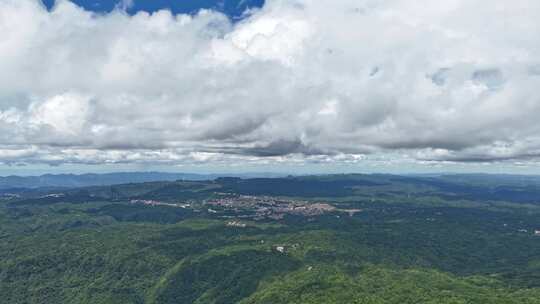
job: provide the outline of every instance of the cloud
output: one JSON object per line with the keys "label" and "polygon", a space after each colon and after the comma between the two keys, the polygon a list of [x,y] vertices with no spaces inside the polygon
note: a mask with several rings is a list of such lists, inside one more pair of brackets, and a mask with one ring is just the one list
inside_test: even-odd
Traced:
{"label": "cloud", "polygon": [[117,9],[119,9],[125,11],[126,11],[134,6],[134,0],[121,0],[117,5]]}
{"label": "cloud", "polygon": [[89,99],[83,96],[68,93],[61,95],[57,95],[40,103],[30,104],[29,111],[30,118],[29,123],[38,128],[52,128],[54,132],[71,135],[78,135],[83,131],[89,115],[90,109]]}
{"label": "cloud", "polygon": [[259,157],[280,156],[284,156],[292,154],[301,154],[306,156],[315,155],[321,155],[332,154],[325,151],[315,149],[311,147],[306,146],[301,140],[297,139],[292,141],[284,140],[280,140],[272,142],[262,145],[258,145],[254,147],[242,149],[241,154],[259,156]]}
{"label": "cloud", "polygon": [[262,9],[250,12],[250,17],[233,24],[221,13],[203,10],[196,15],[174,15],[165,10],[150,14],[140,12],[132,17],[125,13],[131,1],[108,14],[93,14],[67,1],[58,1],[50,13],[35,0],[0,0],[0,163],[60,164],[65,163],[159,163],[176,164],[210,162],[218,163],[267,162],[354,162],[377,158],[424,162],[483,162],[538,159],[540,125],[536,114],[540,112],[540,25],[540,2],[532,0],[496,0],[408,1],[336,0],[331,4],[309,0],[268,0]]}

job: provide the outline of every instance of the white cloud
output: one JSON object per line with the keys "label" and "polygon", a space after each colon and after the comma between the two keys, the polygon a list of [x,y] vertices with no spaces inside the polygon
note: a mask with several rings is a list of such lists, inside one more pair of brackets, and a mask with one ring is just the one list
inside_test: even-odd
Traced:
{"label": "white cloud", "polygon": [[133,7],[134,5],[134,0],[122,0],[117,4],[117,8],[125,11]]}
{"label": "white cloud", "polygon": [[139,163],[260,162],[358,162],[381,155],[408,162],[412,156],[418,161],[502,161],[516,159],[537,159],[540,154],[538,114],[540,110],[539,76],[540,56],[540,2],[533,0],[493,0],[411,1],[337,0],[330,3],[311,0],[268,0],[264,7],[240,23],[231,24],[225,16],[211,11],[201,11],[197,16],[173,15],[167,11],[129,16],[121,8],[106,15],[94,15],[67,1],[58,1],[52,12],[48,12],[34,0],[0,0],[0,162],[55,163]]}
{"label": "white cloud", "polygon": [[68,94],[58,95],[46,100],[43,102],[30,105],[30,118],[29,123],[34,124],[38,127],[49,126],[54,128],[54,130],[60,133],[74,135],[78,135],[83,131],[89,117],[91,111],[89,98],[75,94],[66,93]]}

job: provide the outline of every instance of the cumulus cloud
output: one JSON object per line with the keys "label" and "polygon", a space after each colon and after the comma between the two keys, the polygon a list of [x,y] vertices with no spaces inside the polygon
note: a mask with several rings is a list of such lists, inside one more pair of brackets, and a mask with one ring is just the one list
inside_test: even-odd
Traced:
{"label": "cumulus cloud", "polygon": [[124,13],[132,1],[123,1],[122,7],[106,15],[85,11],[67,0],[61,1],[49,12],[36,0],[0,0],[0,163],[167,163],[176,164],[206,162],[361,162],[368,156],[434,162],[474,162],[539,159],[540,151],[540,126],[537,116],[540,111],[540,2],[533,0],[491,0],[412,1],[336,0],[331,3],[311,0],[268,0],[261,10],[250,12],[249,18],[234,24],[221,13],[204,10],[195,15],[174,15],[165,10],[150,14],[141,12],[133,16]]}

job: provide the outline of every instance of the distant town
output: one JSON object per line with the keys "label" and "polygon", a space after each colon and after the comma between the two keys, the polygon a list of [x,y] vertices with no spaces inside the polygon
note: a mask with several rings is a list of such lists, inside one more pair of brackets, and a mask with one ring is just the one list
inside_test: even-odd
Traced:
{"label": "distant town", "polygon": [[[282,220],[286,215],[309,217],[313,217],[320,216],[325,214],[334,213],[339,217],[339,212],[349,216],[353,216],[357,213],[363,211],[360,209],[339,209],[332,205],[326,202],[317,202],[302,200],[279,198],[268,196],[256,196],[242,195],[220,194],[224,197],[215,199],[203,200],[200,202],[193,201],[177,203],[164,202],[153,200],[131,200],[131,204],[142,204],[150,206],[164,206],[184,208],[189,208],[199,212],[203,210],[209,213],[228,218],[241,218],[255,220]],[[235,221],[229,222],[231,226],[243,226]]]}

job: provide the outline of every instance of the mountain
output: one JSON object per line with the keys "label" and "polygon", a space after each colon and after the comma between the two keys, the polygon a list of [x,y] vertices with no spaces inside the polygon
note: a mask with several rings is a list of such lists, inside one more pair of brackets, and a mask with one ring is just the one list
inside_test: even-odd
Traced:
{"label": "mountain", "polygon": [[[0,177],[0,190],[19,188],[70,188],[94,186],[99,186],[132,183],[138,183],[160,181],[193,180],[193,181],[210,180],[223,176],[218,174],[203,174],[181,173],[147,172],[123,172],[119,173],[93,174],[83,174],[79,175],[71,174],[61,174],[55,175],[51,174],[47,174],[39,176],[10,176]],[[255,173],[253,174],[236,174],[231,176],[246,177],[270,177],[279,175],[268,173]]]}
{"label": "mountain", "polygon": [[[540,184],[534,177],[475,175],[445,175],[428,177],[375,174],[351,174],[347,175],[293,176],[278,178],[246,178],[230,177],[196,181],[165,181],[51,190],[37,189],[0,194],[0,303],[21,304],[43,303],[142,304],[331,304],[354,303],[376,304],[439,303],[540,304]],[[141,174],[145,178],[179,177],[159,173]]]}

